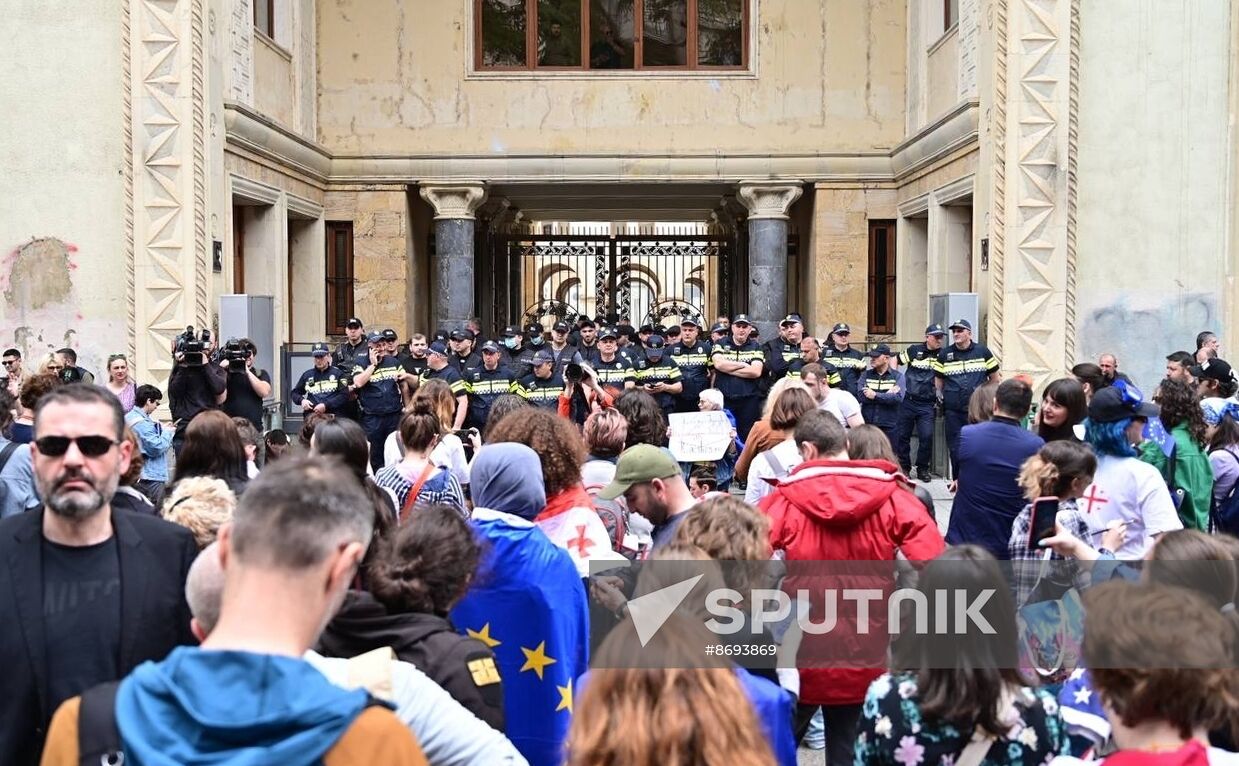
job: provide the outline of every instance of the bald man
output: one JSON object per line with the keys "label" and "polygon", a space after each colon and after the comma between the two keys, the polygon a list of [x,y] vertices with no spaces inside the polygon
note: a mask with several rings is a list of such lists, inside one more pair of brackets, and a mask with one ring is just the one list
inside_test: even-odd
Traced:
{"label": "bald man", "polygon": [[1132,383],[1129,377],[1124,373],[1118,371],[1118,361],[1116,356],[1112,354],[1107,353],[1100,355],[1098,363],[1107,385],[1111,385],[1117,380],[1121,380],[1128,384]]}

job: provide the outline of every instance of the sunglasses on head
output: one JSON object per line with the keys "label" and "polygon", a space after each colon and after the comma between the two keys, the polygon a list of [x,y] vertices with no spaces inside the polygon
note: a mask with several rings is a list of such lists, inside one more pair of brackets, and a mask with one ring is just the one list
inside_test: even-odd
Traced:
{"label": "sunglasses on head", "polygon": [[59,457],[66,453],[71,443],[76,443],[80,452],[87,457],[99,457],[107,453],[117,442],[109,437],[98,435],[90,435],[73,438],[60,436],[46,436],[37,438],[34,442],[40,454],[51,457]]}

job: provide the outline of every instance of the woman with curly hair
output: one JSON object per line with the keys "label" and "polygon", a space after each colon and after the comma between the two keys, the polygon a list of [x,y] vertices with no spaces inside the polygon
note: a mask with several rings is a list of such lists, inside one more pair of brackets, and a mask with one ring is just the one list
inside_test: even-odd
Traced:
{"label": "woman with curly hair", "polygon": [[1161,383],[1154,397],[1161,409],[1160,418],[1162,424],[1173,439],[1169,455],[1158,440],[1151,439],[1140,445],[1140,458],[1160,471],[1177,503],[1179,516],[1185,528],[1208,531],[1213,485],[1213,470],[1205,449],[1207,441],[1204,417],[1194,389],[1187,384],[1167,379]]}
{"label": "woman with curly hair", "polygon": [[658,447],[664,447],[668,444],[667,433],[667,420],[662,410],[651,395],[641,390],[631,388],[615,400],[615,407],[624,417],[628,425],[626,440],[626,448],[639,444],[648,444]]}
{"label": "woman with curly hair", "polygon": [[55,375],[46,373],[41,373],[28,377],[22,384],[17,403],[17,414],[10,428],[10,440],[19,444],[30,443],[33,439],[33,432],[34,411],[38,402],[41,397],[62,384],[60,378]]}
{"label": "woman with curly hair", "polygon": [[547,500],[546,505],[534,520],[552,542],[568,551],[582,576],[587,576],[589,559],[611,559],[612,546],[606,529],[582,483],[582,469],[587,453],[580,434],[572,422],[544,409],[532,408],[518,417],[509,417],[500,422],[488,438],[490,443],[512,442],[526,445],[536,453],[540,461]]}

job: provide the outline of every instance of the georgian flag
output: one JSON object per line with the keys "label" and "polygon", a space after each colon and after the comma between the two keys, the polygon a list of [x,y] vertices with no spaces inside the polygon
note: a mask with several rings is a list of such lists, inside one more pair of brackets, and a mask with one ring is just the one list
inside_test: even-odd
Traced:
{"label": "georgian flag", "polygon": [[554,544],[566,550],[583,578],[589,575],[589,561],[594,560],[626,561],[623,556],[613,550],[605,526],[595,510],[591,507],[576,506],[546,518],[540,517],[535,520],[536,524]]}

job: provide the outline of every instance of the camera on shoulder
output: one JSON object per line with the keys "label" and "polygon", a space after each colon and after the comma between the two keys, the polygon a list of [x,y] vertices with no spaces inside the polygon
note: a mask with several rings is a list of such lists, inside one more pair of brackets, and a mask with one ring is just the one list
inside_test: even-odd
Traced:
{"label": "camera on shoulder", "polygon": [[249,354],[248,348],[240,339],[230,338],[225,344],[221,352],[220,359],[228,362],[228,369],[230,373],[239,374],[243,374],[246,370],[246,365]]}
{"label": "camera on shoulder", "polygon": [[186,327],[186,331],[175,338],[175,354],[181,355],[181,364],[190,367],[204,366],[207,362],[205,351],[211,340],[211,330],[203,329],[200,334],[196,334],[193,325]]}

